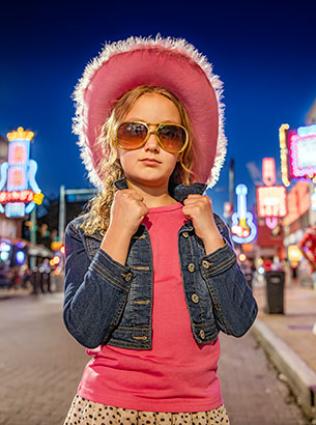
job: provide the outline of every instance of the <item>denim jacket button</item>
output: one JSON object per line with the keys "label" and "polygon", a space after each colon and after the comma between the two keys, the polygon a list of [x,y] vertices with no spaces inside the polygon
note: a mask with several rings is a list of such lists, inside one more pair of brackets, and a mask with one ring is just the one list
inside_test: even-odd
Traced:
{"label": "denim jacket button", "polygon": [[201,339],[203,339],[204,341],[205,337],[205,333],[203,329],[201,330],[200,330],[199,334]]}
{"label": "denim jacket button", "polygon": [[144,340],[144,341],[148,339],[148,337],[146,336],[133,336],[132,338],[136,340]]}
{"label": "denim jacket button", "polygon": [[189,237],[189,233],[185,231],[185,232],[182,233],[182,235],[184,238],[188,238]]}
{"label": "denim jacket button", "polygon": [[129,280],[130,282],[133,276],[131,272],[128,272],[130,273],[125,273],[127,274],[123,275],[125,281],[129,282]]}
{"label": "denim jacket button", "polygon": [[195,293],[193,293],[191,297],[191,299],[194,303],[198,303],[199,301],[199,296]]}
{"label": "denim jacket button", "polygon": [[188,268],[187,266],[189,272],[194,272],[195,270],[195,265],[192,263],[188,264]]}
{"label": "denim jacket button", "polygon": [[208,261],[207,260],[203,260],[202,262],[202,266],[206,269],[210,268],[212,264]]}

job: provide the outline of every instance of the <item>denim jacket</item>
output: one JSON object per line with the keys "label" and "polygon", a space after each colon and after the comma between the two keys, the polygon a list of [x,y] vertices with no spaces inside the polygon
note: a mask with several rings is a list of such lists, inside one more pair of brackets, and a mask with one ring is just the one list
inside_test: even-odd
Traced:
{"label": "denim jacket", "polygon": [[[85,216],[79,216],[67,225],[65,235],[66,264],[65,269],[64,323],[71,334],[79,343],[91,349],[104,344],[130,349],[149,350],[152,346],[153,265],[150,238],[145,225],[141,224],[131,240],[125,265],[120,264],[99,247],[103,237],[101,233],[96,233],[90,236],[85,235],[80,226]],[[202,241],[196,236],[191,220],[187,220],[178,233],[179,254],[186,301],[190,317],[192,335],[197,344],[202,345],[216,341],[219,331],[238,337],[246,333],[253,323],[257,314],[257,304],[236,260],[227,225],[214,213],[215,221],[226,245],[207,256]],[[191,193],[202,194],[207,186],[201,183],[195,183],[191,185],[179,185],[175,187],[172,196],[181,203]],[[126,178],[122,178],[114,183],[118,189],[127,188]]]}

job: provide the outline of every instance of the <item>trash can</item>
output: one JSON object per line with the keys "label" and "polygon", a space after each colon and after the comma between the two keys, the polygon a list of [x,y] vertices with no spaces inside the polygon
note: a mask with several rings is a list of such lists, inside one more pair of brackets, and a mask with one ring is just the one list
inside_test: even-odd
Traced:
{"label": "trash can", "polygon": [[284,314],[284,298],[285,276],[285,271],[265,271],[266,289],[266,306],[265,311],[269,314]]}

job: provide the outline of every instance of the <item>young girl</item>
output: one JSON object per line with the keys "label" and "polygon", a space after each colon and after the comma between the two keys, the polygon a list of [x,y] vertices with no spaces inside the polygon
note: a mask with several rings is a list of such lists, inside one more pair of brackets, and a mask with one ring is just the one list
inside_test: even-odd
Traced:
{"label": "young girl", "polygon": [[220,349],[218,335],[220,331],[239,337],[249,329],[257,315],[257,305],[237,263],[227,227],[221,219],[213,213],[211,200],[203,194],[207,186],[215,183],[225,156],[226,142],[222,127],[221,83],[204,57],[185,41],[158,36],[154,39],[131,38],[125,41],[108,45],[87,68],[75,91],[77,110],[75,132],[79,135],[83,158],[91,179],[100,189],[88,213],[73,220],[67,227],[65,235],[66,258],[65,279],[64,322],[70,333],[86,350],[91,359],[86,366],[74,400],[65,421],[65,425],[154,424],[228,424],[229,420],[223,402],[217,370]]}

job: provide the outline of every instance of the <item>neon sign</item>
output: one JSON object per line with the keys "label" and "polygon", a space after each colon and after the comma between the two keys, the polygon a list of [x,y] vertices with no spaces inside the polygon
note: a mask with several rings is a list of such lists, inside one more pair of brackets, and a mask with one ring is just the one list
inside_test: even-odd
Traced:
{"label": "neon sign", "polygon": [[296,178],[313,178],[316,174],[316,125],[301,127],[297,129],[289,129],[288,124],[283,124],[280,128],[280,140],[281,156],[282,178],[283,182],[287,187],[289,184],[289,180]]}
{"label": "neon sign", "polygon": [[259,218],[265,218],[265,222],[268,227],[273,230],[277,227],[278,219],[285,216],[287,212],[286,203],[286,191],[284,186],[276,185],[276,170],[274,158],[264,158],[262,161],[262,171],[263,181],[265,185],[256,187],[257,209],[257,214]]}
{"label": "neon sign", "polygon": [[257,209],[258,217],[262,218],[271,217],[280,218],[285,216],[287,211],[286,206],[286,191],[284,186],[257,186]]}
{"label": "neon sign", "polygon": [[288,160],[287,139],[287,133],[289,129],[289,125],[287,124],[282,124],[279,130],[280,151],[281,165],[281,169],[282,181],[284,185],[284,186],[288,187],[290,184],[288,173]]}
{"label": "neon sign", "polygon": [[8,192],[4,191],[0,192],[0,202],[1,204],[5,204],[15,202],[30,202],[34,199],[34,195],[33,191],[29,190],[24,190],[26,191],[16,191]]}
{"label": "neon sign", "polygon": [[266,186],[272,186],[276,181],[276,171],[275,162],[274,158],[263,158],[262,163],[262,167],[263,181]]}
{"label": "neon sign", "polygon": [[301,136],[297,133],[291,130],[289,134],[290,172],[291,176],[296,177],[313,176],[316,172],[316,134],[306,134]]}
{"label": "neon sign", "polygon": [[36,204],[41,205],[44,196],[36,182],[35,177],[37,170],[37,162],[29,158],[30,150],[30,143],[34,136],[34,133],[23,129],[23,127],[19,127],[18,129],[7,134],[9,143],[8,156],[8,161],[2,164],[0,170],[0,213],[4,213],[8,217],[22,217],[31,212]]}
{"label": "neon sign", "polygon": [[235,191],[237,196],[237,212],[234,213],[232,217],[232,238],[234,242],[241,244],[249,243],[253,241],[257,234],[257,230],[255,225],[253,222],[253,216],[251,212],[247,211],[247,206],[246,197],[248,190],[246,186],[242,184],[237,186]]}
{"label": "neon sign", "polygon": [[306,181],[300,180],[288,191],[287,196],[287,212],[286,216],[283,221],[284,225],[288,226],[292,223],[297,220],[305,214],[311,207],[311,185]]}

